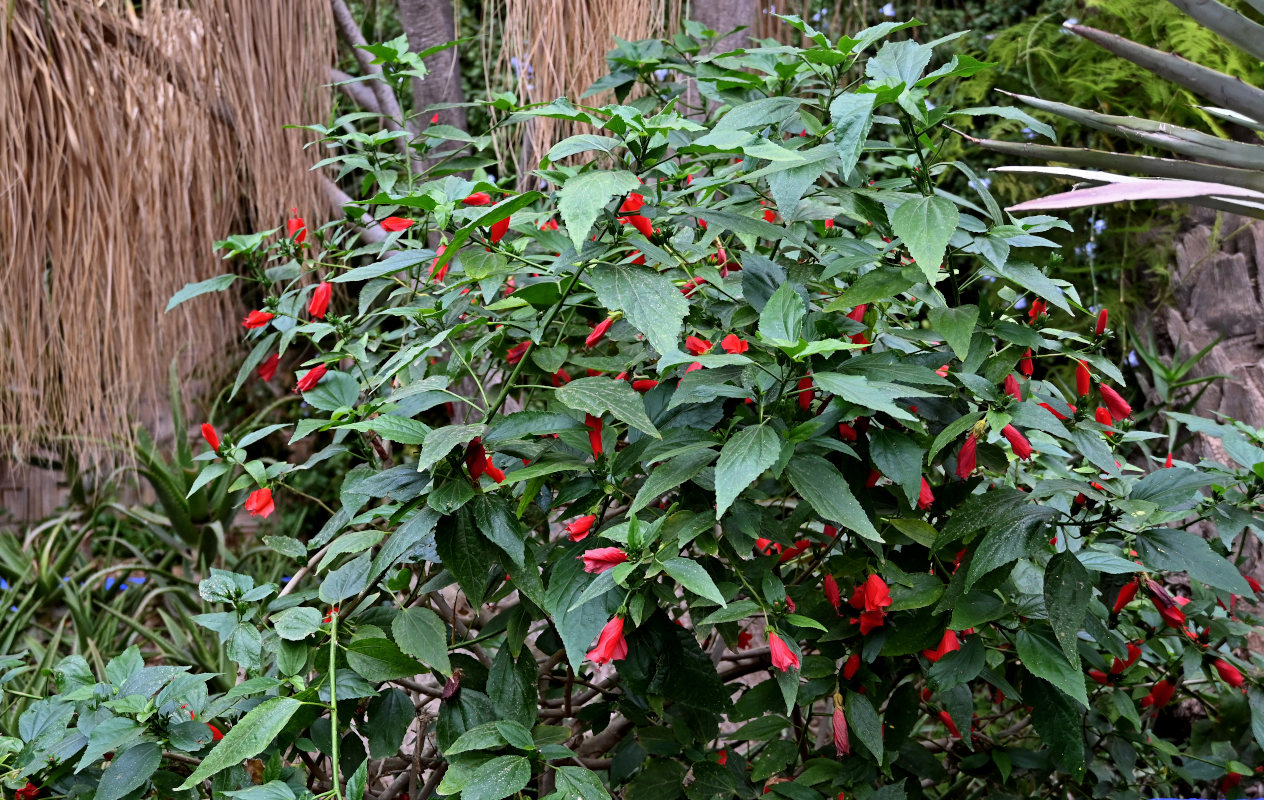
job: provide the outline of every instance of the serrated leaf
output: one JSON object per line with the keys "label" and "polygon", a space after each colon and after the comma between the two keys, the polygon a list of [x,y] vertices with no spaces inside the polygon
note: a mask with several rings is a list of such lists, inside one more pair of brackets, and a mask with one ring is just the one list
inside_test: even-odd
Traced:
{"label": "serrated leaf", "polygon": [[168,312],[177,306],[195,297],[212,292],[221,292],[226,290],[237,280],[238,276],[234,274],[226,274],[217,276],[203,281],[187,284],[170,298],[164,312]]}
{"label": "serrated leaf", "polygon": [[370,682],[377,683],[416,675],[424,671],[424,666],[414,659],[404,654],[396,644],[385,638],[365,638],[353,640],[346,647],[347,664],[357,673]]}
{"label": "serrated leaf", "polygon": [[739,495],[779,458],[781,447],[781,439],[771,426],[761,424],[744,428],[727,441],[722,448],[716,467],[716,518],[720,519]]}
{"label": "serrated leaf", "polygon": [[849,486],[837,468],[820,456],[799,454],[793,457],[787,467],[787,475],[796,492],[824,519],[841,528],[847,529],[864,537],[879,542],[884,541],[851,491]]}
{"label": "serrated leaf", "polygon": [[1034,626],[1019,631],[1015,638],[1018,655],[1027,671],[1038,677],[1048,681],[1059,689],[1062,693],[1078,702],[1085,707],[1089,706],[1084,675],[1070,663],[1059,646],[1050,638],[1037,631]]}
{"label": "serrated leaf", "polygon": [[935,331],[942,335],[959,360],[965,361],[969,353],[971,340],[979,317],[979,308],[973,305],[963,305],[955,308],[933,308],[928,311],[928,317]]}
{"label": "serrated leaf", "polygon": [[625,171],[594,170],[569,178],[557,193],[558,210],[576,251],[581,251],[597,218],[605,207],[612,199],[640,188],[640,183],[632,172]]}
{"label": "serrated leaf", "polygon": [[628,381],[618,381],[603,377],[588,377],[571,381],[556,390],[555,395],[560,402],[579,411],[596,416],[609,413],[619,420],[655,438],[663,438],[647,415],[643,397],[633,389]]}
{"label": "serrated leaf", "polygon": [[664,560],[663,565],[664,571],[690,591],[715,602],[721,606],[727,605],[722,595],[711,577],[702,566],[690,560],[678,557],[674,557]]}
{"label": "serrated leaf", "polygon": [[649,343],[662,355],[677,351],[683,330],[683,321],[689,309],[688,300],[668,277],[649,268],[636,265],[605,264],[592,267],[584,278],[593,287],[601,304],[612,311],[621,311],[628,322],[644,334]]}
{"label": "serrated leaf", "polygon": [[1044,580],[1044,598],[1050,625],[1057,640],[1071,664],[1078,667],[1080,660],[1077,644],[1078,633],[1083,624],[1086,611],[1092,596],[1092,586],[1088,573],[1071,551],[1063,551],[1051,558],[1045,569]]}
{"label": "serrated leaf", "polygon": [[266,700],[248,713],[225,734],[223,738],[202,761],[193,772],[177,789],[186,790],[223,770],[239,764],[245,759],[255,757],[275,741],[277,737],[301,704],[298,699],[291,697],[278,697]]}
{"label": "serrated leaf", "polygon": [[948,244],[959,222],[959,213],[952,201],[936,196],[926,197],[915,197],[903,202],[890,217],[893,229],[909,250],[911,257],[932,286],[946,274],[939,269],[944,257]]}
{"label": "serrated leaf", "polygon": [[464,445],[482,434],[486,426],[479,424],[472,425],[452,425],[435,429],[428,434],[422,444],[422,449],[418,459],[417,471],[421,472],[427,470],[450,453],[452,449],[460,445]]}
{"label": "serrated leaf", "polygon": [[845,93],[839,95],[830,105],[829,111],[834,130],[834,144],[840,160],[839,175],[846,178],[855,167],[859,160],[873,120],[873,109],[876,96],[871,93]]}
{"label": "serrated leaf", "polygon": [[685,453],[663,463],[652,470],[639,490],[627,513],[634,514],[646,507],[657,498],[696,476],[717,457],[718,453],[710,448]]}
{"label": "serrated leaf", "polygon": [[427,666],[447,675],[452,675],[447,646],[447,629],[440,617],[429,609],[413,606],[398,613],[392,623],[392,632],[398,645],[403,652],[418,659]]}

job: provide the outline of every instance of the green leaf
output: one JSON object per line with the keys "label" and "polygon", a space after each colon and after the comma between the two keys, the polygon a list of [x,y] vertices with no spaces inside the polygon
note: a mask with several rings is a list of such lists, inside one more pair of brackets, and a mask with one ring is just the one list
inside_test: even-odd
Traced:
{"label": "green leaf", "polygon": [[231,728],[184,782],[176,789],[182,791],[194,787],[201,781],[223,770],[237,765],[246,759],[255,757],[274,742],[301,704],[298,699],[290,697],[276,697],[265,701],[253,709]]}
{"label": "green leaf", "polygon": [[645,762],[640,772],[628,785],[625,792],[625,800],[674,800],[681,795],[687,768],[676,760],[661,758],[652,758]]}
{"label": "green leaf", "polygon": [[507,755],[494,758],[475,769],[461,792],[461,800],[501,800],[524,789],[531,778],[531,765],[525,757],[513,755]]}
{"label": "green leaf", "polygon": [[429,609],[415,606],[406,609],[397,614],[392,624],[392,632],[398,645],[403,652],[418,659],[427,666],[440,672],[445,675],[451,675],[452,671],[448,655],[446,626],[438,615]]}
{"label": "green leaf", "polygon": [[319,586],[319,598],[327,604],[334,605],[364,590],[368,584],[370,577],[371,557],[366,553],[345,564],[327,575]]}
{"label": "green leaf", "polygon": [[960,360],[965,361],[969,353],[971,340],[979,317],[979,308],[973,305],[963,305],[956,308],[931,308],[928,312],[928,317],[935,331],[944,337],[949,346]]}
{"label": "green leaf", "polygon": [[119,800],[140,787],[151,777],[161,763],[161,750],[157,744],[150,742],[144,742],[115,755],[99,780],[95,800]]}
{"label": "green leaf", "polygon": [[555,772],[555,783],[556,791],[562,796],[557,800],[609,800],[610,796],[600,779],[593,771],[581,766],[558,766]]}
{"label": "green leaf", "polygon": [[1077,643],[1078,637],[1093,590],[1088,573],[1071,551],[1063,551],[1051,558],[1045,569],[1044,580],[1044,598],[1050,625],[1057,640],[1071,664],[1078,667],[1080,660]]}
{"label": "green leaf", "polygon": [[594,170],[569,178],[557,193],[558,210],[577,253],[581,251],[596,220],[604,208],[612,199],[640,188],[640,183],[632,172],[625,171]]}
{"label": "green leaf", "polygon": [[721,450],[715,473],[716,499],[716,518],[720,519],[739,495],[779,458],[781,449],[781,439],[771,426],[761,424],[744,428],[726,442]]}
{"label": "green leaf", "polygon": [[371,431],[377,433],[383,440],[409,445],[420,445],[433,430],[429,426],[419,421],[391,415],[382,415],[370,420],[365,420],[338,426],[338,428],[359,431]]}
{"label": "green leaf", "polygon": [[858,278],[837,298],[825,307],[825,311],[838,311],[881,300],[889,300],[911,288],[915,282],[905,277],[901,269],[891,268],[879,268],[866,273]]}
{"label": "green leaf", "polygon": [[1023,699],[1039,711],[1031,715],[1032,724],[1054,760],[1077,782],[1084,777],[1086,768],[1086,754],[1083,730],[1082,713],[1061,693],[1042,680],[1034,679],[1022,682]]}
{"label": "green leaf", "polygon": [[546,591],[547,610],[561,638],[571,667],[577,671],[584,660],[587,651],[607,622],[606,605],[598,599],[584,603],[572,610],[572,606],[581,596],[589,580],[578,557],[586,548],[583,542],[566,549],[554,566]]}
{"label": "green leaf", "polygon": [[932,393],[898,384],[867,380],[866,376],[825,372],[813,374],[813,381],[821,390],[837,395],[848,402],[867,408],[889,414],[897,419],[911,422],[916,421],[916,417],[905,409],[895,404],[895,400],[903,398],[933,396]]}
{"label": "green leaf", "polygon": [[1084,675],[1072,665],[1055,642],[1040,632],[1038,627],[1033,625],[1018,632],[1015,639],[1018,655],[1023,665],[1030,673],[1051,683],[1067,696],[1077,701],[1084,707],[1088,707],[1088,701]]}
{"label": "green leaf", "polygon": [[500,495],[490,494],[478,495],[473,504],[473,510],[475,522],[485,536],[508,555],[515,565],[521,567],[524,563],[525,541],[526,534],[517,518],[509,509],[506,502]]}
{"label": "green leaf", "polygon": [[698,625],[714,625],[729,622],[739,621],[761,613],[762,609],[754,600],[744,599],[729,604],[726,608],[720,609],[712,613],[700,621]]}
{"label": "green leaf", "polygon": [[1139,556],[1145,565],[1155,570],[1185,572],[1191,577],[1213,588],[1248,597],[1253,596],[1253,591],[1239,572],[1223,557],[1215,553],[1205,539],[1193,533],[1169,529],[1148,530],[1138,535],[1136,543]]}
{"label": "green leaf", "polygon": [[297,606],[283,611],[272,616],[271,621],[273,627],[281,638],[288,641],[300,641],[320,629],[322,622],[322,616],[317,609],[306,606]]}
{"label": "green leaf", "polygon": [[758,331],[761,339],[779,346],[793,346],[799,341],[806,312],[805,301],[796,290],[794,285],[788,282],[782,284],[769,299],[760,314]]}
{"label": "green leaf", "polygon": [[592,134],[581,134],[569,137],[554,145],[545,156],[551,162],[559,161],[569,156],[584,152],[599,150],[608,154],[612,154],[615,148],[623,146],[620,139]]}
{"label": "green leaf", "polygon": [[655,438],[663,438],[646,414],[644,400],[627,381],[618,381],[603,377],[588,377],[571,381],[556,390],[555,395],[560,402],[579,411],[596,416],[609,412],[617,419]]}
{"label": "green leaf", "polygon": [[382,691],[370,703],[367,713],[367,735],[370,755],[375,758],[383,758],[395,755],[401,746],[411,724],[416,717],[416,711],[407,694],[400,689],[393,688]]}
{"label": "green leaf", "polygon": [[359,398],[360,386],[356,378],[346,372],[330,371],[324,376],[316,387],[309,391],[302,393],[303,400],[314,408],[323,411],[332,412],[355,406]]}
{"label": "green leaf", "polygon": [[846,716],[849,729],[880,764],[883,760],[882,720],[870,700],[865,696],[849,690],[846,699]]}
{"label": "green leaf", "polygon": [[628,322],[644,334],[648,342],[661,354],[669,354],[678,350],[683,328],[683,321],[689,309],[688,300],[668,277],[649,268],[636,265],[595,265],[586,273],[585,280],[594,289],[601,304],[612,311],[621,311]]}
{"label": "green leaf", "polygon": [[226,274],[195,283],[188,283],[171,297],[167,305],[164,313],[169,311],[186,301],[198,296],[212,292],[221,292],[226,290],[237,280],[238,276],[234,274]]}
{"label": "green leaf", "polygon": [[787,474],[794,489],[824,519],[841,528],[845,528],[873,541],[881,542],[882,538],[852,493],[849,486],[837,468],[820,456],[799,454],[793,457],[787,466]]}
{"label": "green leaf", "polygon": [[903,489],[911,507],[916,507],[920,494],[922,475],[922,449],[909,438],[890,429],[884,429],[870,433],[870,454],[875,467],[886,477],[892,480]]}
{"label": "green leaf", "polygon": [[433,430],[425,438],[418,461],[417,471],[422,472],[428,469],[445,457],[457,446],[466,444],[482,434],[486,426],[479,424],[472,425],[451,425]]}
{"label": "green leaf", "polygon": [[657,498],[693,478],[716,458],[718,452],[709,449],[688,452],[667,461],[653,469],[637,493],[627,513],[634,514],[645,508]]}
{"label": "green leaf", "polygon": [[722,595],[711,577],[702,566],[693,561],[678,557],[668,558],[663,563],[664,571],[690,591],[715,602],[721,606],[727,605]]}
{"label": "green leaf", "polygon": [[456,579],[472,605],[481,605],[489,585],[490,577],[490,566],[496,561],[494,551],[490,550],[485,539],[474,525],[468,508],[462,507],[455,514],[441,518],[436,531],[436,547],[443,565]]}
{"label": "green leaf", "polygon": [[829,111],[834,130],[834,144],[840,159],[839,175],[845,178],[852,172],[859,160],[872,123],[875,95],[871,93],[845,93],[838,96],[830,105]]}
{"label": "green leaf", "polygon": [[1030,555],[1043,551],[1047,541],[1043,528],[1043,524],[1058,513],[1056,509],[1032,504],[1024,504],[1003,514],[999,514],[985,524],[988,532],[975,550],[965,584],[967,590],[987,573]]}
{"label": "green leaf", "polygon": [[908,248],[913,260],[931,285],[947,274],[939,270],[949,242],[959,222],[959,211],[951,201],[937,196],[927,197],[917,197],[904,201],[895,211],[891,218],[893,229]]}
{"label": "green leaf", "polygon": [[396,644],[385,638],[365,638],[353,640],[346,647],[347,664],[356,672],[370,682],[377,683],[416,675],[424,671],[425,667],[414,659],[404,654]]}
{"label": "green leaf", "polygon": [[940,451],[974,426],[985,415],[981,412],[973,412],[957,418],[940,432],[936,437],[927,456],[928,461],[933,461]]}

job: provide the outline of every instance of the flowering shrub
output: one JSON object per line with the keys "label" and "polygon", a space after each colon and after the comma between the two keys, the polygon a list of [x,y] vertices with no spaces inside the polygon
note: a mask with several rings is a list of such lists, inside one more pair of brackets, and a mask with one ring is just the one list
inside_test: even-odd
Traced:
{"label": "flowering shrub", "polygon": [[[542,190],[515,193],[442,166],[475,139],[434,125],[417,145],[442,164],[419,178],[386,139],[321,128],[369,190],[344,222],[318,227],[296,216],[285,229],[222,243],[265,297],[243,323],[254,346],[237,380],[286,380],[303,396],[304,415],[233,440],[206,426],[199,485],[233,474],[247,511],[265,521],[308,499],[287,488],[294,475],[331,460],[343,474],[318,531],[278,530],[262,542],[295,562],[284,587],[217,570],[200,582],[208,610],[193,621],[216,632],[241,672],[232,692],[208,695],[206,678],[125,654],[96,675],[78,658],[53,671],[57,693],[30,706],[8,748],[12,785],[109,800],[130,796],[268,798],[331,796],[672,800],[730,798],[1065,796],[1139,797],[1171,792],[1240,791],[1264,737],[1264,700],[1245,656],[1241,598],[1255,593],[1227,555],[1257,531],[1264,456],[1259,433],[1183,415],[1174,421],[1220,440],[1235,465],[1148,459],[1154,434],[1134,427],[1122,373],[1099,353],[1110,332],[1105,314],[1090,338],[1057,327],[1085,310],[1055,269],[1054,218],[1007,216],[967,165],[934,157],[953,117],[1019,111],[936,107],[926,101],[934,82],[967,77],[986,65],[959,55],[930,68],[938,43],[886,40],[909,24],[886,23],[835,43],[790,17],[811,44],[701,57],[698,27],[667,42],[621,42],[601,83],[625,103],[592,109],[564,101],[512,111],[510,124],[543,115],[590,123],[599,131],[558,142],[537,170]],[[253,459],[250,445],[281,432],[315,451],[296,463]],[[232,284],[230,277],[187,288],[179,301]],[[685,107],[689,76],[707,110]],[[368,225],[385,235],[359,244],[353,228]]]}

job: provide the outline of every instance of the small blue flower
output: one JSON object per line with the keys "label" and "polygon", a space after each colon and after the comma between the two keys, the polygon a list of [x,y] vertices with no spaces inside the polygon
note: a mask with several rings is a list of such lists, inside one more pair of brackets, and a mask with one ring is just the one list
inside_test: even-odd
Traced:
{"label": "small blue flower", "polygon": [[1135,350],[1130,350],[1126,358],[1128,365],[1134,368],[1140,366],[1140,361]]}
{"label": "small blue flower", "polygon": [[1099,218],[1093,221],[1093,229],[1095,233],[1100,234],[1106,230],[1107,225],[1105,219]]}
{"label": "small blue flower", "polygon": [[881,14],[887,17],[894,17],[896,14],[895,9],[893,3],[888,3],[879,10]]}
{"label": "small blue flower", "polygon": [[0,578],[0,590],[7,590],[11,587],[7,580]]}
{"label": "small blue flower", "polygon": [[1019,297],[1014,303],[1014,308],[1019,310],[1027,308],[1027,301],[1024,297]]}

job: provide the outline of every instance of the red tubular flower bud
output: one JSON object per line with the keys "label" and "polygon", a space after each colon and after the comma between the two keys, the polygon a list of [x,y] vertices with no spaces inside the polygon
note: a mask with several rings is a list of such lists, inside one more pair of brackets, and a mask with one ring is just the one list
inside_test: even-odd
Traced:
{"label": "red tubular flower bud", "polygon": [[823,592],[827,600],[838,614],[841,607],[841,597],[838,585],[832,574],[826,574],[823,580]]}
{"label": "red tubular flower bud", "polygon": [[602,435],[603,425],[602,419],[591,414],[586,414],[585,424],[589,431],[589,437],[590,445],[594,461],[597,461],[603,453]]}
{"label": "red tubular flower bud", "polygon": [[596,520],[596,515],[584,515],[572,521],[565,526],[567,534],[571,541],[577,542],[585,538],[589,533]]}
{"label": "red tubular flower bud", "polygon": [[1243,686],[1245,679],[1241,671],[1223,659],[1218,659],[1212,664],[1223,681],[1235,688],[1240,688]]}
{"label": "red tubular flower bud", "polygon": [[1112,609],[1113,613],[1117,614],[1133,600],[1137,593],[1139,586],[1138,581],[1130,581],[1121,588]]}
{"label": "red tubular flower bud", "polygon": [[260,364],[256,371],[257,376],[264,381],[268,382],[274,377],[279,365],[280,357],[278,353],[273,353]]}
{"label": "red tubular flower bud", "polygon": [[297,208],[292,208],[292,217],[287,220],[287,237],[293,240],[297,243],[301,244],[306,240],[307,232],[304,219],[298,216]]}
{"label": "red tubular flower bud", "polygon": [[925,477],[922,477],[920,487],[918,502],[918,507],[923,510],[929,508],[933,503],[935,499],[930,486]]}
{"label": "red tubular flower bud", "polygon": [[1108,683],[1109,679],[1108,675],[1103,671],[1096,669],[1090,669],[1088,672],[1089,676],[1096,682],[1101,685],[1105,685]]}
{"label": "red tubular flower bud", "polygon": [[564,368],[559,368],[557,372],[550,376],[551,383],[555,387],[560,387],[568,383],[572,380],[571,376],[566,372]]}
{"label": "red tubular flower bud", "polygon": [[853,442],[857,442],[857,432],[852,426],[845,423],[839,423],[839,432],[840,438],[844,441]]}
{"label": "red tubular flower bud", "polygon": [[1095,335],[1100,336],[1106,331],[1108,320],[1108,309],[1102,308],[1099,313],[1097,318],[1095,330]]}
{"label": "red tubular flower bud", "polygon": [[319,364],[304,374],[304,376],[297,381],[295,389],[298,392],[307,392],[314,388],[318,384],[328,371],[324,364]]}
{"label": "red tubular flower bud", "polygon": [[858,670],[860,665],[860,657],[858,653],[854,653],[845,661],[842,674],[845,680],[849,681],[854,677]]}
{"label": "red tubular flower bud", "polygon": [[1128,418],[1132,412],[1131,406],[1112,388],[1104,384],[1099,384],[1099,390],[1104,401],[1105,401],[1110,414],[1114,420],[1122,420]]}
{"label": "red tubular flower bud", "polygon": [[1027,348],[1023,356],[1019,362],[1019,371],[1023,373],[1028,378],[1032,377],[1034,372],[1031,349]]}
{"label": "red tubular flower bud", "polygon": [[1169,451],[1165,460],[1164,467],[1167,468],[1173,468],[1173,454]]}
{"label": "red tubular flower bud", "polygon": [[467,206],[480,206],[489,205],[492,201],[490,194],[483,192],[479,192],[469,195],[460,201]]}
{"label": "red tubular flower bud", "polygon": [[1107,427],[1112,427],[1114,421],[1108,409],[1099,406],[1095,411],[1095,420],[1099,423]]}
{"label": "red tubular flower bud", "polygon": [[790,669],[797,669],[800,665],[799,658],[775,631],[768,631],[767,637],[769,644],[772,666],[776,669],[784,672]]}
{"label": "red tubular flower bud", "polygon": [[500,242],[508,231],[510,226],[511,220],[509,216],[492,224],[490,231],[490,239],[491,243],[495,244]]}
{"label": "red tubular flower bud", "polygon": [[220,442],[217,433],[214,428],[210,423],[203,423],[201,426],[201,432],[204,438],[213,451],[219,452],[220,447]]}
{"label": "red tubular flower bud", "polygon": [[1110,672],[1113,675],[1121,674],[1135,663],[1141,655],[1141,649],[1137,644],[1129,643],[1127,646],[1127,660],[1122,660],[1117,657],[1113,661]]}
{"label": "red tubular flower bud", "polygon": [[835,693],[834,708],[832,719],[832,727],[833,741],[837,756],[841,757],[850,754],[849,733],[842,702],[841,694]]}
{"label": "red tubular flower bud", "polygon": [[620,217],[619,221],[624,224],[630,224],[647,239],[651,237],[653,230],[651,221],[647,218],[638,214]]}
{"label": "red tubular flower bud", "polygon": [[524,341],[510,348],[506,353],[506,362],[511,365],[517,364],[525,354],[531,345],[531,341]]}
{"label": "red tubular flower bud", "polygon": [[308,306],[309,315],[316,319],[324,319],[331,299],[332,287],[330,283],[322,281],[314,290]]}
{"label": "red tubular flower bud", "polygon": [[1078,360],[1076,370],[1076,385],[1078,395],[1083,397],[1088,396],[1091,388],[1091,374],[1086,363],[1082,360]]}
{"label": "red tubular flower bud", "polygon": [[813,388],[814,384],[810,376],[800,379],[797,386],[798,390],[797,401],[800,408],[806,411],[810,408],[815,393]]}
{"label": "red tubular flower bud", "polygon": [[1022,460],[1030,460],[1032,453],[1032,448],[1025,436],[1012,425],[1006,425],[1002,430],[1002,435],[1008,440],[1015,455]]}
{"label": "red tubular flower bud", "polygon": [[606,624],[601,632],[593,649],[586,654],[586,658],[596,664],[606,664],[611,662],[625,659],[628,652],[628,646],[623,634],[624,621],[622,617],[615,616]]}
{"label": "red tubular flower bud", "polygon": [[1167,680],[1161,680],[1153,686],[1149,694],[1139,702],[1142,707],[1149,707],[1160,708],[1168,704],[1174,695],[1176,685]]}
{"label": "red tubular flower bud", "polygon": [[605,336],[614,321],[612,317],[607,317],[606,319],[594,326],[588,335],[585,340],[585,347],[590,348],[601,341]]}
{"label": "red tubular flower bud", "polygon": [[275,315],[269,312],[260,310],[252,310],[242,321],[243,327],[250,329],[257,329],[265,326],[273,319]]}
{"label": "red tubular flower bud", "polygon": [[977,466],[977,439],[973,433],[967,435],[965,442],[958,453],[958,462],[956,472],[957,476],[963,479],[969,478]]}
{"label": "red tubular flower bud", "polygon": [[578,557],[584,563],[584,571],[593,574],[603,573],[628,560],[628,554],[616,547],[606,547],[588,550]]}
{"label": "red tubular flower bud", "polygon": [[251,516],[257,516],[261,518],[266,518],[274,512],[275,508],[274,502],[270,488],[265,487],[253,491],[248,497],[244,506]]}
{"label": "red tubular flower bud", "polygon": [[686,338],[685,345],[687,351],[691,354],[696,356],[705,354],[710,352],[713,347],[713,343],[691,335]]}
{"label": "red tubular flower bud", "polygon": [[636,193],[630,193],[617,212],[624,215],[637,214],[644,205],[645,201],[643,195]]}
{"label": "red tubular flower bud", "polygon": [[415,224],[415,220],[400,217],[390,216],[380,221],[380,227],[385,231],[389,233],[401,232]]}
{"label": "red tubular flower bud", "polygon": [[949,712],[945,710],[941,710],[938,714],[939,719],[944,723],[953,737],[958,739],[962,738],[961,734],[958,729]]}
{"label": "red tubular flower bud", "polygon": [[485,450],[480,437],[476,437],[467,444],[464,461],[472,479],[477,482],[487,469],[488,463]]}
{"label": "red tubular flower bud", "polygon": [[1017,378],[1011,373],[1004,378],[1003,389],[1004,393],[1012,397],[1016,402],[1022,402],[1022,396],[1020,387]]}
{"label": "red tubular flower bud", "polygon": [[657,386],[659,382],[657,380],[649,379],[640,379],[632,381],[632,388],[639,393],[644,393],[649,391]]}

